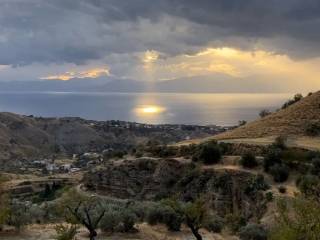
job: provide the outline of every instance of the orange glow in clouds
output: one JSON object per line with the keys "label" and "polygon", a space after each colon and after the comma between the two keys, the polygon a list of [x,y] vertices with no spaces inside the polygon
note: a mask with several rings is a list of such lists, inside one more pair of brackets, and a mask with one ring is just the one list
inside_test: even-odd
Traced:
{"label": "orange glow in clouds", "polygon": [[41,79],[46,80],[61,80],[65,81],[76,78],[82,78],[80,79],[87,78],[97,78],[103,76],[109,76],[110,74],[110,72],[108,68],[94,68],[86,71],[82,71],[78,72],[72,71],[57,75],[52,75],[44,77],[39,78]]}

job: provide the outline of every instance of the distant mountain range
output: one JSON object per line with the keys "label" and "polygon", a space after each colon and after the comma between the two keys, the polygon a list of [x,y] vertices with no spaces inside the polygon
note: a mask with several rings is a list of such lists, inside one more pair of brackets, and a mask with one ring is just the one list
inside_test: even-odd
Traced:
{"label": "distant mountain range", "polygon": [[151,82],[147,82],[130,79],[118,79],[110,77],[106,78],[86,79],[73,79],[68,81],[54,80],[30,81],[20,81],[0,82],[0,91],[4,92],[13,91],[36,91],[81,92],[160,92],[195,93],[260,93],[283,92],[289,92],[288,85],[294,81],[285,79],[275,81],[270,75],[270,81],[268,77],[255,76],[244,78],[237,78],[222,74],[216,74],[212,76],[200,76],[170,80]]}

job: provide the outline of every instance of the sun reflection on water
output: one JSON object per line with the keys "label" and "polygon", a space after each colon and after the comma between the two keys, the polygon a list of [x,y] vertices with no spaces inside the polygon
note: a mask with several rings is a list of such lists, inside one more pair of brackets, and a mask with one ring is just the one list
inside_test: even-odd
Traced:
{"label": "sun reflection on water", "polygon": [[165,108],[157,105],[142,105],[135,108],[135,111],[138,116],[142,116],[155,115],[162,113],[166,110]]}

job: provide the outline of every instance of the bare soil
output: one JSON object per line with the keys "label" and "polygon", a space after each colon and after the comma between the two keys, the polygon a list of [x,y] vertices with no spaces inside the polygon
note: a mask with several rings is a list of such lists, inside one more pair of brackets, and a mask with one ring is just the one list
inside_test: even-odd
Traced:
{"label": "bare soil", "polygon": [[[131,233],[127,234],[121,233],[110,234],[104,233],[99,233],[97,240],[193,240],[194,238],[190,231],[184,227],[182,228],[181,232],[172,233],[167,231],[166,227],[161,225],[153,226],[148,225],[143,223],[136,226],[138,233]],[[54,240],[55,231],[54,230],[54,225],[31,225],[19,233],[13,232],[14,231],[4,232],[0,233],[0,239],[3,240]],[[220,234],[216,234],[210,233],[206,231],[202,231],[203,239],[206,240],[238,240],[238,238],[234,236],[231,236],[227,233]],[[86,230],[83,228],[81,228],[76,236],[76,240],[87,240],[88,238]]]}

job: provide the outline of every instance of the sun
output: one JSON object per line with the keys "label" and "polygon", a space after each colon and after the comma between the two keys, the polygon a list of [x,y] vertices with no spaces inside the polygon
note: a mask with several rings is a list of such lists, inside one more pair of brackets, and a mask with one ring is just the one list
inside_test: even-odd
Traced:
{"label": "sun", "polygon": [[149,50],[144,53],[142,61],[146,64],[150,64],[155,62],[159,59],[159,55],[161,55],[156,51],[153,50]]}

